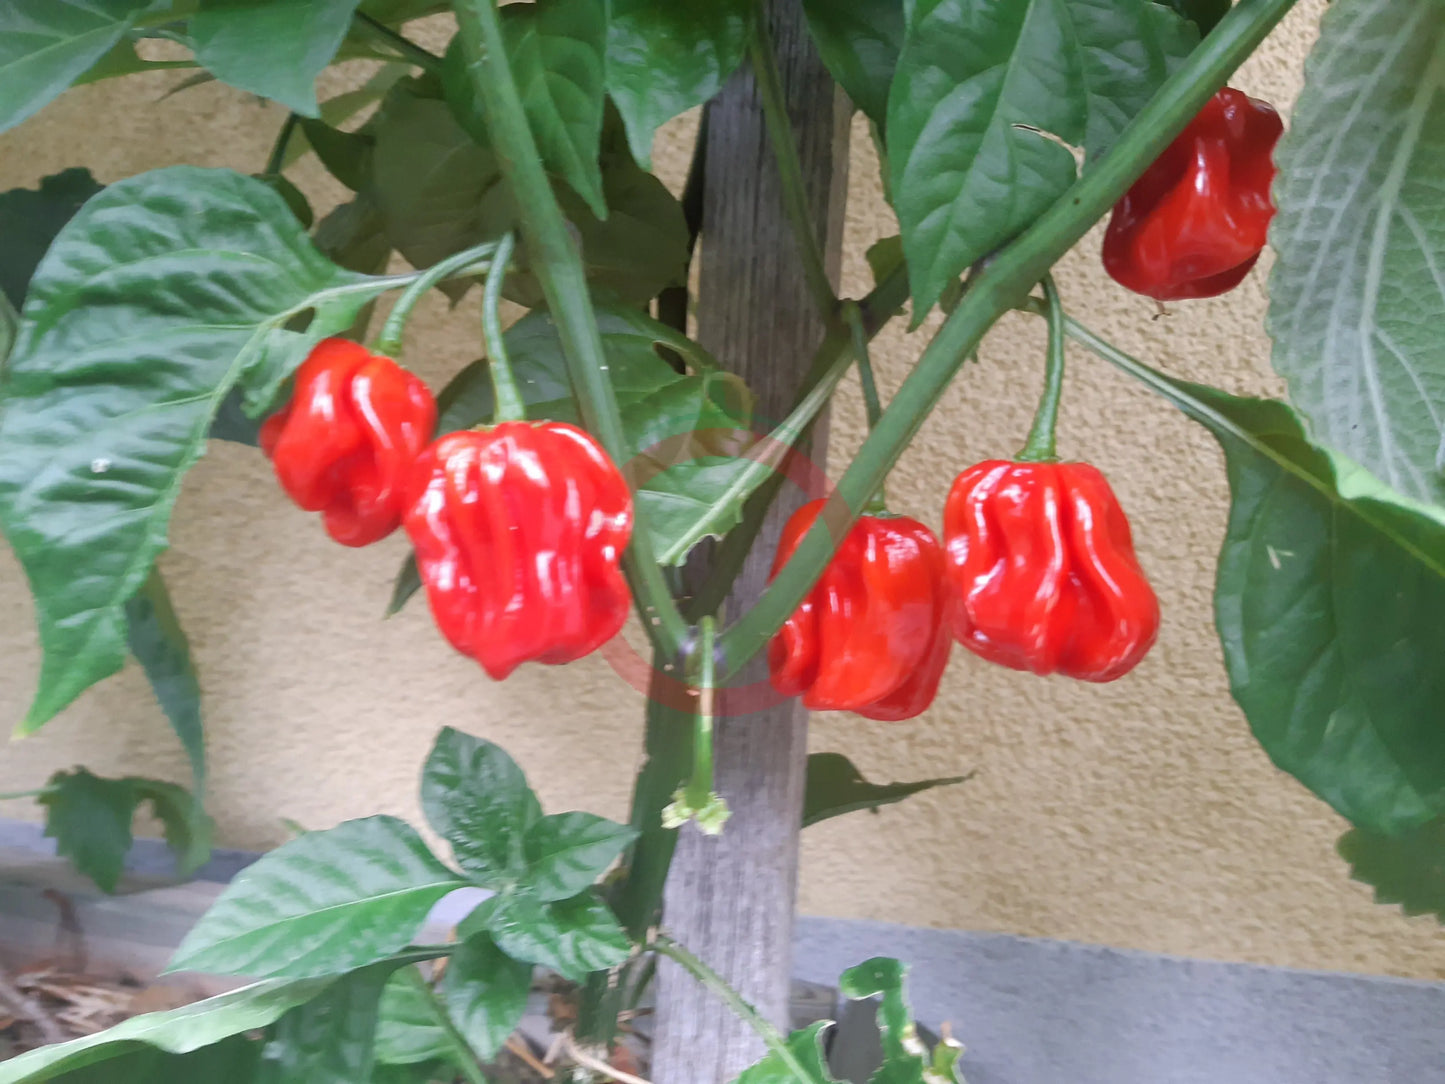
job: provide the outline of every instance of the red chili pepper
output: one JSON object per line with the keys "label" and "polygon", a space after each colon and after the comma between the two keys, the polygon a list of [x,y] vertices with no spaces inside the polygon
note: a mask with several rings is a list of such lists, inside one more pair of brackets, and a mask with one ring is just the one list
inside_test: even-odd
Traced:
{"label": "red chili pepper", "polygon": [[[770,643],[769,662],[773,687],[785,695],[800,695],[811,710],[850,710],[869,718],[890,721],[907,719],[922,713],[933,700],[951,648],[948,617],[951,605],[942,550],[930,529],[908,516],[863,516],[853,526],[815,587]],[[784,565],[827,503],[818,499],[799,508],[785,527],[773,567],[774,574]]]}
{"label": "red chili pepper", "polygon": [[565,423],[508,421],[489,429],[451,433],[435,441],[416,461],[403,522],[415,548],[418,567],[438,628],[457,650],[477,660],[494,679],[501,680],[525,660],[559,665],[585,656],[614,636],[626,620],[630,595],[618,564],[632,531],[632,497],[622,474],[588,433]]}
{"label": "red chili pepper", "polygon": [[370,354],[366,348],[349,340],[334,338],[321,341],[298,369],[291,401],[262,424],[258,440],[284,490],[303,510],[323,513],[324,527],[333,539],[347,546],[363,546],[387,536],[399,525],[403,499],[403,484],[415,458],[432,435],[438,413],[434,399],[426,384],[388,358]]}
{"label": "red chili pepper", "polygon": [[1271,153],[1284,128],[1281,118],[1271,106],[1230,87],[1220,90],[1115,206],[1103,244],[1103,266],[1116,281],[1132,291],[1161,301],[1218,296],[1237,286],[1254,265],[1267,240],[1267,230],[1274,213],[1270,190],[1275,173]]}
{"label": "red chili pepper", "polygon": [[1154,643],[1159,625],[1158,601],[1135,557],[1129,524],[1104,476],[1089,464],[989,461],[970,467],[956,479],[945,506],[945,543],[952,582],[962,602],[954,611],[954,633],[963,645],[989,661],[1040,674],[1058,672],[1081,680],[1111,682],[1134,667]]}

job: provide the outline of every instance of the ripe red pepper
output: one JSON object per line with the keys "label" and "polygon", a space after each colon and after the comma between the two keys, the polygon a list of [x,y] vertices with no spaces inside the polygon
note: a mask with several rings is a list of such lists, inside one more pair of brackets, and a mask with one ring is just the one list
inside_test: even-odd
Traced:
{"label": "ripe red pepper", "polygon": [[945,505],[945,544],[950,575],[961,602],[954,610],[954,633],[964,646],[987,660],[1040,674],[1058,673],[1093,682],[1113,681],[1135,667],[1155,641],[1160,618],[1157,599],[1135,557],[1129,524],[1104,476],[1085,463],[987,461],[969,468],[956,479]]}
{"label": "ripe red pepper", "polygon": [[508,421],[489,429],[457,432],[439,438],[416,460],[403,521],[415,549],[419,572],[438,628],[457,650],[477,660],[494,679],[503,680],[524,660],[560,665],[587,655],[615,635],[626,620],[630,595],[618,563],[632,533],[632,497],[622,474],[589,434],[565,423]]}
{"label": "ripe red pepper", "polygon": [[[921,714],[933,700],[951,648],[949,617],[951,603],[942,550],[930,529],[910,517],[864,515],[853,526],[815,587],[769,644],[769,665],[773,687],[785,695],[800,695],[811,710],[850,710],[872,719],[898,721]],[[786,524],[774,562],[774,574],[784,565],[828,502],[816,499],[800,508]]]}
{"label": "ripe red pepper", "polygon": [[320,342],[297,370],[291,401],[262,424],[258,440],[284,490],[302,509],[322,513],[325,528],[333,539],[347,546],[363,546],[387,536],[399,525],[403,501],[403,484],[415,458],[432,436],[438,412],[427,385],[389,358],[372,355],[363,345],[334,337]]}
{"label": "ripe red pepper", "polygon": [[1270,190],[1275,173],[1271,155],[1284,127],[1274,108],[1230,87],[1220,90],[1115,206],[1103,244],[1103,266],[1116,281],[1132,291],[1161,301],[1218,296],[1237,286],[1254,265],[1267,240],[1267,230],[1274,213]]}

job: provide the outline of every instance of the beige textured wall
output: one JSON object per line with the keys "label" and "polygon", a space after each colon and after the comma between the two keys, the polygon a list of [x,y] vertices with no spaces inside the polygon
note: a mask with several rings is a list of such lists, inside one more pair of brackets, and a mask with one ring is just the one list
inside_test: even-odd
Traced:
{"label": "beige textured wall", "polygon": [[[800,906],[806,912],[1067,938],[1215,958],[1445,978],[1445,939],[1436,923],[1375,906],[1332,852],[1343,823],[1266,760],[1229,697],[1209,611],[1214,558],[1224,529],[1227,494],[1219,451],[1204,432],[1091,356],[1073,354],[1062,418],[1062,453],[1094,461],[1109,475],[1134,522],[1142,561],[1160,591],[1165,621],[1159,645],[1133,675],[1103,688],[1012,673],[957,651],[937,703],[923,720],[892,726],[840,715],[815,719],[814,747],[845,751],[877,780],[976,771],[970,784],[810,829],[805,838]],[[641,698],[595,657],[561,671],[528,666],[500,686],[444,646],[420,603],[389,622],[378,620],[405,543],[396,538],[359,553],[329,545],[315,520],[290,508],[254,452],[218,443],[187,480],[164,561],[203,674],[213,768],[211,802],[225,844],[261,848],[283,839],[282,816],[315,828],[380,809],[418,820],[415,773],[437,727],[450,723],[496,740],[520,759],[550,808],[583,807],[622,816],[640,741]],[[76,91],[0,141],[0,188],[27,184],[68,165],[87,164],[105,181],[181,161],[257,169],[279,118],[275,109],[214,84],[158,101],[173,75]],[[1153,304],[1116,288],[1098,269],[1096,233],[1058,269],[1068,305],[1123,345],[1175,373],[1251,393],[1277,390],[1267,368],[1262,272],[1226,299],[1182,304],[1168,319],[1153,320]],[[1019,316],[999,325],[904,459],[889,488],[896,507],[937,525],[948,480],[970,461],[1015,451],[1027,428],[1042,364],[1041,324]],[[184,761],[134,667],[91,692],[37,737],[8,745],[0,756],[0,791],[38,785],[53,769],[80,761],[100,772],[148,772],[184,779]],[[16,563],[0,548],[0,720],[20,717],[39,669],[30,600]],[[1305,0],[1235,82],[1280,104],[1292,101],[1323,0]],[[855,142],[845,286],[866,289],[865,246],[896,229],[878,191],[876,160],[860,129]],[[414,321],[407,362],[438,381],[477,352],[471,313],[449,316],[434,302]],[[877,347],[884,391],[897,386],[925,339],[890,330]],[[834,447],[841,455],[859,440],[863,414],[851,387],[838,408]],[[295,174],[322,206],[339,195],[311,165]],[[679,138],[664,139],[658,160],[675,175],[685,154]],[[33,805],[10,801],[0,816],[33,817]]]}

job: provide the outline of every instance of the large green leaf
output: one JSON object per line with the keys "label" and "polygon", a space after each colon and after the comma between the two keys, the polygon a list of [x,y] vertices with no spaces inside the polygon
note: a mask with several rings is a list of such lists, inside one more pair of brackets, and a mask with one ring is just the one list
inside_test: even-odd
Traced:
{"label": "large green leaf", "polygon": [[483,926],[503,952],[514,959],[542,965],[578,982],[591,972],[608,969],[624,961],[630,953],[631,945],[608,906],[591,890],[567,900],[545,904],[526,890],[510,890],[482,903],[459,931],[470,936]]}
{"label": "large green leaf", "polygon": [[454,1026],[478,1057],[488,1060],[495,1056],[521,1019],[529,997],[533,969],[531,964],[515,960],[504,954],[487,934],[474,934],[463,942],[449,959],[441,985],[441,996]]}
{"label": "large green leaf", "polygon": [[806,17],[823,61],[858,109],[881,127],[886,123],[888,97],[904,38],[904,0],[802,0]]}
{"label": "large green leaf", "polygon": [[83,204],[103,189],[87,169],[73,168],[42,179],[38,190],[14,189],[0,194],[0,290],[17,310],[23,305],[30,280],[45,253],[62,227],[77,213]]}
{"label": "large green leaf", "polygon": [[150,0],[6,0],[0,7],[0,132],[19,123],[59,95],[118,42]]}
{"label": "large green leaf", "polygon": [[[34,593],[44,655],[39,690],[22,727],[35,730],[87,687],[121,668],[129,652],[125,604],[144,584],[162,548],[182,477],[203,451],[210,421],[230,389],[240,384],[260,408],[317,339],[350,327],[360,306],[393,283],[345,272],[318,254],[279,195],[257,180],[224,170],[173,167],[129,178],[96,195],[62,230],[31,282],[19,338],[0,386],[0,524],[28,575]],[[304,335],[281,331],[282,324],[308,309],[314,316]]]}
{"label": "large green leaf", "polygon": [[1083,148],[1088,163],[1098,159],[1198,39],[1193,25],[1149,0],[1011,0],[916,0],[908,5],[904,43],[889,98],[887,136],[891,188],[908,262],[915,320],[920,320],[961,273],[1037,219],[1075,181],[1077,166],[1070,145]]}
{"label": "large green leaf", "polygon": [[1439,645],[1445,641],[1445,522],[1389,490],[1366,473],[1310,444],[1295,414],[1283,403],[1234,397],[1218,390],[1173,380],[1129,359],[1113,358],[1211,431],[1224,450],[1233,499],[1217,575],[1214,611],[1233,693],[1269,756],[1355,824],[1388,834],[1404,831],[1445,812],[1445,669],[1439,665]]}
{"label": "large green leaf", "polygon": [[512,72],[543,163],[548,171],[565,178],[598,218],[606,218],[607,210],[598,163],[606,89],[605,79],[609,0],[538,0],[534,3],[511,3],[502,8],[502,25]]}
{"label": "large green leaf", "polygon": [[656,128],[678,115],[713,98],[746,53],[749,5],[745,0],[612,0],[612,16],[607,45],[607,89],[625,124],[632,155],[644,166],[649,165]]}
{"label": "large green leaf", "polygon": [[1305,416],[1316,439],[1347,454],[1409,497],[1445,504],[1445,271],[1445,35],[1445,4],[1415,0],[1336,0],[1325,13],[1289,129],[1276,151],[1279,174],[1273,193],[1279,209],[1270,236],[1278,255],[1270,280],[1268,329],[1274,340],[1273,366],[1289,383],[1290,399]]}
{"label": "large green leaf", "polygon": [[346,822],[330,830],[309,832],[272,851],[236,877],[177,949],[169,969],[206,971],[221,974],[305,977],[337,973],[370,964],[405,948],[437,900],[465,883],[436,859],[413,829],[394,817],[378,816]]}
{"label": "large green leaf", "polygon": [[843,814],[867,809],[874,810],[881,806],[898,802],[914,794],[940,786],[965,782],[969,776],[942,777],[906,783],[876,784],[867,781],[858,769],[846,756],[836,753],[817,753],[808,755],[807,762],[802,827],[806,827]]}
{"label": "large green leaf", "polygon": [[1338,852],[1350,864],[1352,878],[1374,887],[1376,901],[1383,904],[1397,904],[1408,915],[1431,914],[1445,923],[1445,820],[1436,820],[1399,836],[1384,836],[1353,827],[1337,843]]}
{"label": "large green leaf", "polygon": [[[193,1052],[231,1037],[269,1026],[287,1012],[324,992],[337,979],[331,977],[305,980],[274,980],[257,983],[176,1009],[133,1017],[103,1032],[41,1048],[0,1063],[0,1084],[36,1084],[149,1048],[173,1054]],[[210,1075],[192,1079],[213,1080]],[[104,1078],[95,1076],[97,1084]]]}
{"label": "large green leaf", "polygon": [[395,965],[379,964],[343,976],[312,1000],[287,1012],[275,1025],[262,1057],[263,1063],[255,1084],[356,1084],[370,1077],[375,1058],[374,1043],[381,992]]}
{"label": "large green leaf", "polygon": [[189,36],[198,62],[223,81],[238,88],[275,100],[294,112],[313,118],[319,115],[315,86],[316,77],[331,63],[347,33],[359,0],[308,0],[300,5],[293,0],[201,0],[199,9],[189,22]]}
{"label": "large green leaf", "polygon": [[[99,1063],[64,1072],[60,1079],[66,1084],[195,1084],[198,1080],[210,1084],[256,1084],[263,1043],[246,1035],[235,1035],[209,1046],[183,1054],[173,1054],[151,1047],[132,1044],[132,1049]],[[55,1079],[42,1069],[39,1075],[25,1080],[44,1080]]]}
{"label": "large green leaf", "polygon": [[132,824],[137,807],[147,802],[162,825],[182,876],[189,875],[205,863],[210,854],[211,825],[197,798],[176,784],[135,776],[113,779],[97,777],[82,767],[53,774],[39,800],[46,810],[46,834],[56,840],[58,853],[70,859],[81,872],[92,879],[103,892],[114,891],[133,841]]}
{"label": "large green leaf", "polygon": [[403,969],[392,974],[382,993],[375,1034],[375,1054],[378,1064],[408,1065],[428,1062],[449,1056],[453,1049],[452,1043],[436,1014],[435,1001],[426,984],[410,970]]}
{"label": "large green leaf", "polygon": [[205,739],[201,716],[199,683],[192,665],[188,638],[180,625],[164,581],[158,569],[153,569],[144,586],[126,604],[127,639],[130,650],[140,663],[156,697],[187,754],[191,765],[193,788],[198,800],[203,796],[206,776]]}
{"label": "large green leaf", "polygon": [[500,746],[446,727],[439,734],[422,772],[421,800],[428,822],[451,846],[456,861],[479,885],[492,888],[502,888],[522,878],[526,868],[524,840],[529,829],[542,818],[541,808],[520,767]]}
{"label": "large green leaf", "polygon": [[591,886],[637,836],[632,828],[586,812],[576,811],[545,816],[527,830],[524,844],[527,864],[526,885],[541,901],[553,901],[571,898]]}

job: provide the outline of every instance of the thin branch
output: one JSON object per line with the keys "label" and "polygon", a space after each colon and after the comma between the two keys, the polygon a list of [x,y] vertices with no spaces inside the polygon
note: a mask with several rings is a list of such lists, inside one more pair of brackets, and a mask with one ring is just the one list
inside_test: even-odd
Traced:
{"label": "thin branch", "polygon": [[652,1084],[645,1079],[618,1069],[600,1059],[594,1058],[580,1049],[569,1029],[564,1035],[563,1043],[566,1054],[575,1063],[624,1084]]}
{"label": "thin branch", "polygon": [[409,61],[429,73],[439,74],[442,68],[443,60],[399,33],[365,13],[356,12],[353,17],[353,26],[365,36],[376,42],[384,44],[401,55],[400,59]]}

